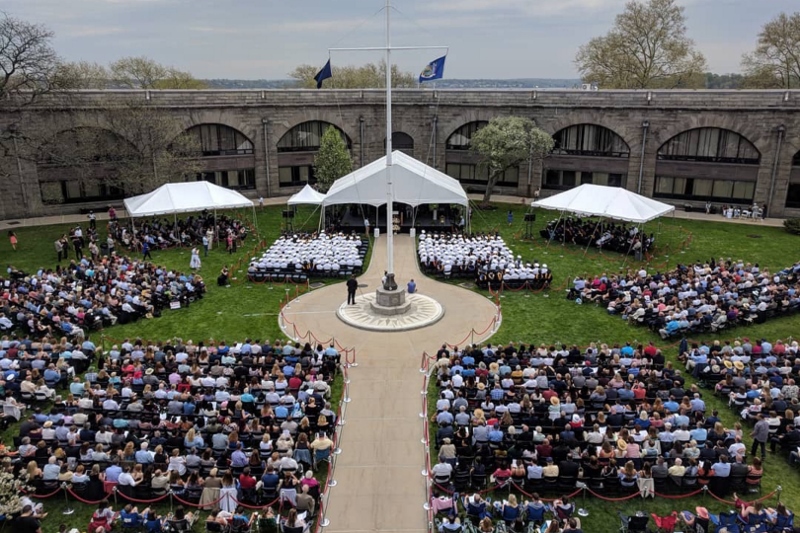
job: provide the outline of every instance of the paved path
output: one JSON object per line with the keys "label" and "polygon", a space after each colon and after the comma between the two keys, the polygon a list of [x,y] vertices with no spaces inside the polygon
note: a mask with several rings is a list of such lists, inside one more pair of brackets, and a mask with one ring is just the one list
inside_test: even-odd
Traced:
{"label": "paved path", "polygon": [[[495,315],[495,307],[489,298],[462,288],[423,277],[417,265],[413,240],[407,235],[395,236],[395,272],[399,284],[404,284],[412,277],[419,281],[419,291],[434,298],[445,307],[445,316],[433,326],[406,332],[369,332],[347,326],[336,317],[335,310],[346,298],[346,289],[342,283],[316,290],[302,296],[285,308],[285,316],[302,332],[311,331],[320,339],[334,336],[342,345],[356,348],[358,367],[351,369],[350,398],[340,447],[343,451],[336,463],[335,478],[339,484],[331,492],[327,516],[331,520],[326,532],[393,531],[425,531],[427,513],[421,508],[425,500],[425,480],[421,474],[424,462],[421,421],[418,415],[422,407],[420,363],[422,351],[433,352],[444,342],[459,342],[473,328],[480,331],[488,326]],[[376,242],[368,271],[358,281],[368,285],[362,291],[374,291],[386,266],[386,239],[384,235]]]}

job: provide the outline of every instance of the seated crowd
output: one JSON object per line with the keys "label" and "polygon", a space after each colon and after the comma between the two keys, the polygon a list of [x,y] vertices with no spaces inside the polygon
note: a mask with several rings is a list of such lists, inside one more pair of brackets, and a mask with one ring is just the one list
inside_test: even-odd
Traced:
{"label": "seated crowd", "polygon": [[800,380],[800,347],[797,341],[786,343],[778,339],[774,344],[764,339],[752,342],[746,337],[740,340],[720,342],[715,340],[711,346],[695,344],[682,352],[680,359],[686,364],[686,369],[728,403],[742,419],[753,423],[757,428],[751,453],[756,454],[756,446],[760,446],[762,458],[768,443],[772,452],[776,452],[779,447],[790,457],[792,464],[800,465],[800,416],[796,417],[800,409],[800,401],[797,384]]}
{"label": "seated crowd", "polygon": [[310,277],[344,277],[361,273],[364,261],[370,242],[356,233],[313,233],[291,234],[287,233],[278,238],[260,258],[251,259],[248,269],[248,278],[252,281],[266,281],[272,279],[283,281],[288,275],[297,281],[304,281]]}
{"label": "seated crowd", "polygon": [[[312,471],[329,459],[337,418],[328,401],[340,356],[334,348],[247,339],[243,342],[206,344],[177,340],[152,345],[138,340],[113,346],[106,354],[97,349],[87,357],[96,359],[98,370],[90,369],[83,380],[66,370],[54,387],[69,380],[67,397],[54,396],[52,407],[23,415],[15,453],[3,448],[6,467],[26,471],[39,492],[49,494],[63,481],[72,482],[72,489],[87,501],[102,501],[115,486],[119,494],[146,501],[170,491],[189,503],[234,514],[239,502],[259,506],[279,500],[283,507],[289,506],[313,516],[320,489]],[[2,386],[6,395],[4,410],[25,408],[14,399],[20,385],[38,378],[42,363],[47,369],[69,367],[70,359],[63,359],[64,352],[80,350],[65,339],[61,345],[26,341],[4,341]]]}
{"label": "seated crowd", "polygon": [[705,485],[717,495],[760,489],[762,460],[748,454],[742,441],[746,436],[740,424],[725,428],[716,412],[707,411],[702,392],[695,384],[688,387],[682,371],[673,367],[652,343],[645,346],[593,344],[583,350],[573,346],[527,346],[510,343],[506,346],[469,346],[451,351],[444,346],[438,352],[433,374],[440,391],[432,421],[435,426],[436,462],[431,471],[435,488],[452,489],[460,493],[514,484],[531,496],[545,491],[561,495],[573,493],[579,480],[592,490],[610,496],[638,492],[645,495],[693,492]]}
{"label": "seated crowd", "polygon": [[546,264],[540,265],[537,260],[532,263],[523,261],[521,256],[514,256],[513,252],[499,235],[450,233],[427,233],[423,230],[419,236],[418,255],[421,270],[427,274],[448,277],[474,279],[479,287],[497,289],[503,284],[513,288],[525,286],[534,289],[539,289],[549,286],[552,280],[552,273]]}
{"label": "seated crowd", "polygon": [[639,228],[622,223],[604,222],[596,220],[573,217],[568,217],[550,221],[539,233],[545,239],[560,242],[565,242],[585,247],[592,246],[601,249],[611,250],[623,254],[634,254],[639,255],[651,249],[655,240],[653,233],[648,236],[639,232]]}
{"label": "seated crowd", "polygon": [[649,274],[645,269],[622,276],[603,274],[592,279],[577,277],[566,297],[581,302],[594,302],[605,307],[610,314],[619,314],[631,324],[645,325],[665,338],[690,333],[712,331],[734,327],[740,323],[762,322],[774,316],[796,312],[800,307],[800,284],[797,264],[774,274],[756,264],[721,259],[717,262],[712,258],[711,262],[688,265],[679,264],[675,269],[662,273]]}
{"label": "seated crowd", "polygon": [[239,244],[247,238],[248,230],[241,220],[222,214],[215,216],[213,212],[205,210],[199,215],[192,215],[184,219],[156,218],[141,220],[125,224],[118,220],[110,221],[108,226],[109,236],[130,250],[140,251],[145,241],[151,250],[164,249],[177,246],[191,247],[211,244],[218,241],[229,251],[235,252]]}
{"label": "seated crowd", "polygon": [[205,287],[202,278],[195,274],[186,274],[132,258],[112,254],[95,260],[85,257],[64,267],[58,266],[54,269],[41,269],[35,273],[28,273],[9,267],[7,276],[0,276],[0,332],[8,332],[18,327],[33,338],[65,335],[71,338],[83,338],[87,332],[118,323],[127,323],[148,315],[156,316],[173,301],[180,301],[183,307],[204,295]]}

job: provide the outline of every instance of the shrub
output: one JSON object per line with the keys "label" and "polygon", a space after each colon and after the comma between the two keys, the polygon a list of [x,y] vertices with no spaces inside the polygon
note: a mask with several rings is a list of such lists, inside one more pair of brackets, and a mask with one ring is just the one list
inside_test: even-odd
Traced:
{"label": "shrub", "polygon": [[790,219],[786,219],[784,222],[784,227],[787,232],[797,235],[800,235],[800,218],[794,218]]}

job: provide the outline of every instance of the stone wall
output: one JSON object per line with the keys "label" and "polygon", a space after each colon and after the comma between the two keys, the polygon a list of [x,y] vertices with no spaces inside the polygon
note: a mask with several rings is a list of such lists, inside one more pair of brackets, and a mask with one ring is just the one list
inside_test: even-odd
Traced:
{"label": "stone wall", "polygon": [[[456,129],[467,123],[507,115],[527,116],[551,134],[571,125],[589,123],[605,126],[620,135],[631,149],[627,164],[627,187],[652,196],[659,146],[676,134],[696,127],[718,127],[734,131],[749,139],[762,154],[758,169],[730,168],[731,179],[743,179],[757,173],[756,202],[769,204],[772,216],[800,215],[800,210],[787,210],[783,208],[792,169],[791,160],[800,148],[800,91],[598,91],[550,90],[394,90],[394,131],[403,131],[414,139],[414,157],[445,170],[445,141]],[[297,188],[279,187],[277,142],[290,128],[310,120],[324,120],[341,128],[351,140],[354,166],[371,162],[384,154],[385,96],[382,90],[211,90],[207,91],[85,91],[43,98],[25,109],[21,116],[4,115],[0,108],[0,126],[14,120],[30,138],[46,136],[76,126],[106,127],[103,110],[133,101],[165,110],[179,119],[186,128],[203,123],[225,124],[244,133],[253,142],[257,189],[252,194],[270,196],[293,193]],[[42,205],[37,165],[26,160],[20,161],[21,177],[13,152],[0,157],[0,219],[81,207],[77,205],[55,207]],[[536,161],[530,172],[526,164],[520,169],[518,189],[498,191],[528,196],[541,185],[543,163]],[[221,169],[235,162],[222,156],[209,163],[209,168]],[[777,127],[785,126],[785,136],[779,152]],[[709,177],[721,177],[726,168],[709,169]],[[643,122],[649,123],[642,162]],[[580,161],[573,161],[573,168],[580,168]]]}

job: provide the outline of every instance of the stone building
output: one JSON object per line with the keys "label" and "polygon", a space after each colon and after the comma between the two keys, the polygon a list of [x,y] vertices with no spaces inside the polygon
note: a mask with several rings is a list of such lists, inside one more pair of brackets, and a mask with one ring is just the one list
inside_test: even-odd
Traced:
{"label": "stone building", "polygon": [[[470,192],[481,192],[487,175],[468,150],[471,135],[493,117],[507,115],[527,116],[556,138],[556,148],[549,157],[508,171],[495,191],[529,197],[539,188],[543,196],[584,183],[619,186],[678,205],[767,204],[769,216],[800,216],[800,91],[582,91],[560,90],[395,90],[393,146],[459,179]],[[99,140],[91,176],[44,158],[16,157],[13,149],[0,156],[0,218],[63,212],[117,203],[126,194],[138,193],[134,184],[111,187],[96,178],[114,170],[114,158],[104,158],[100,145],[118,143],[137,150],[136,140],[117,130],[104,118],[109,109],[131,100],[171,115],[198,140],[201,173],[187,179],[204,179],[242,191],[254,197],[289,195],[313,178],[313,161],[323,130],[333,124],[347,141],[356,168],[383,155],[385,148],[385,99],[383,90],[273,90],[143,91],[90,91],[43,98],[14,115],[0,111],[0,128],[12,128],[21,139],[41,139],[67,147],[77,128],[92,128]]]}

